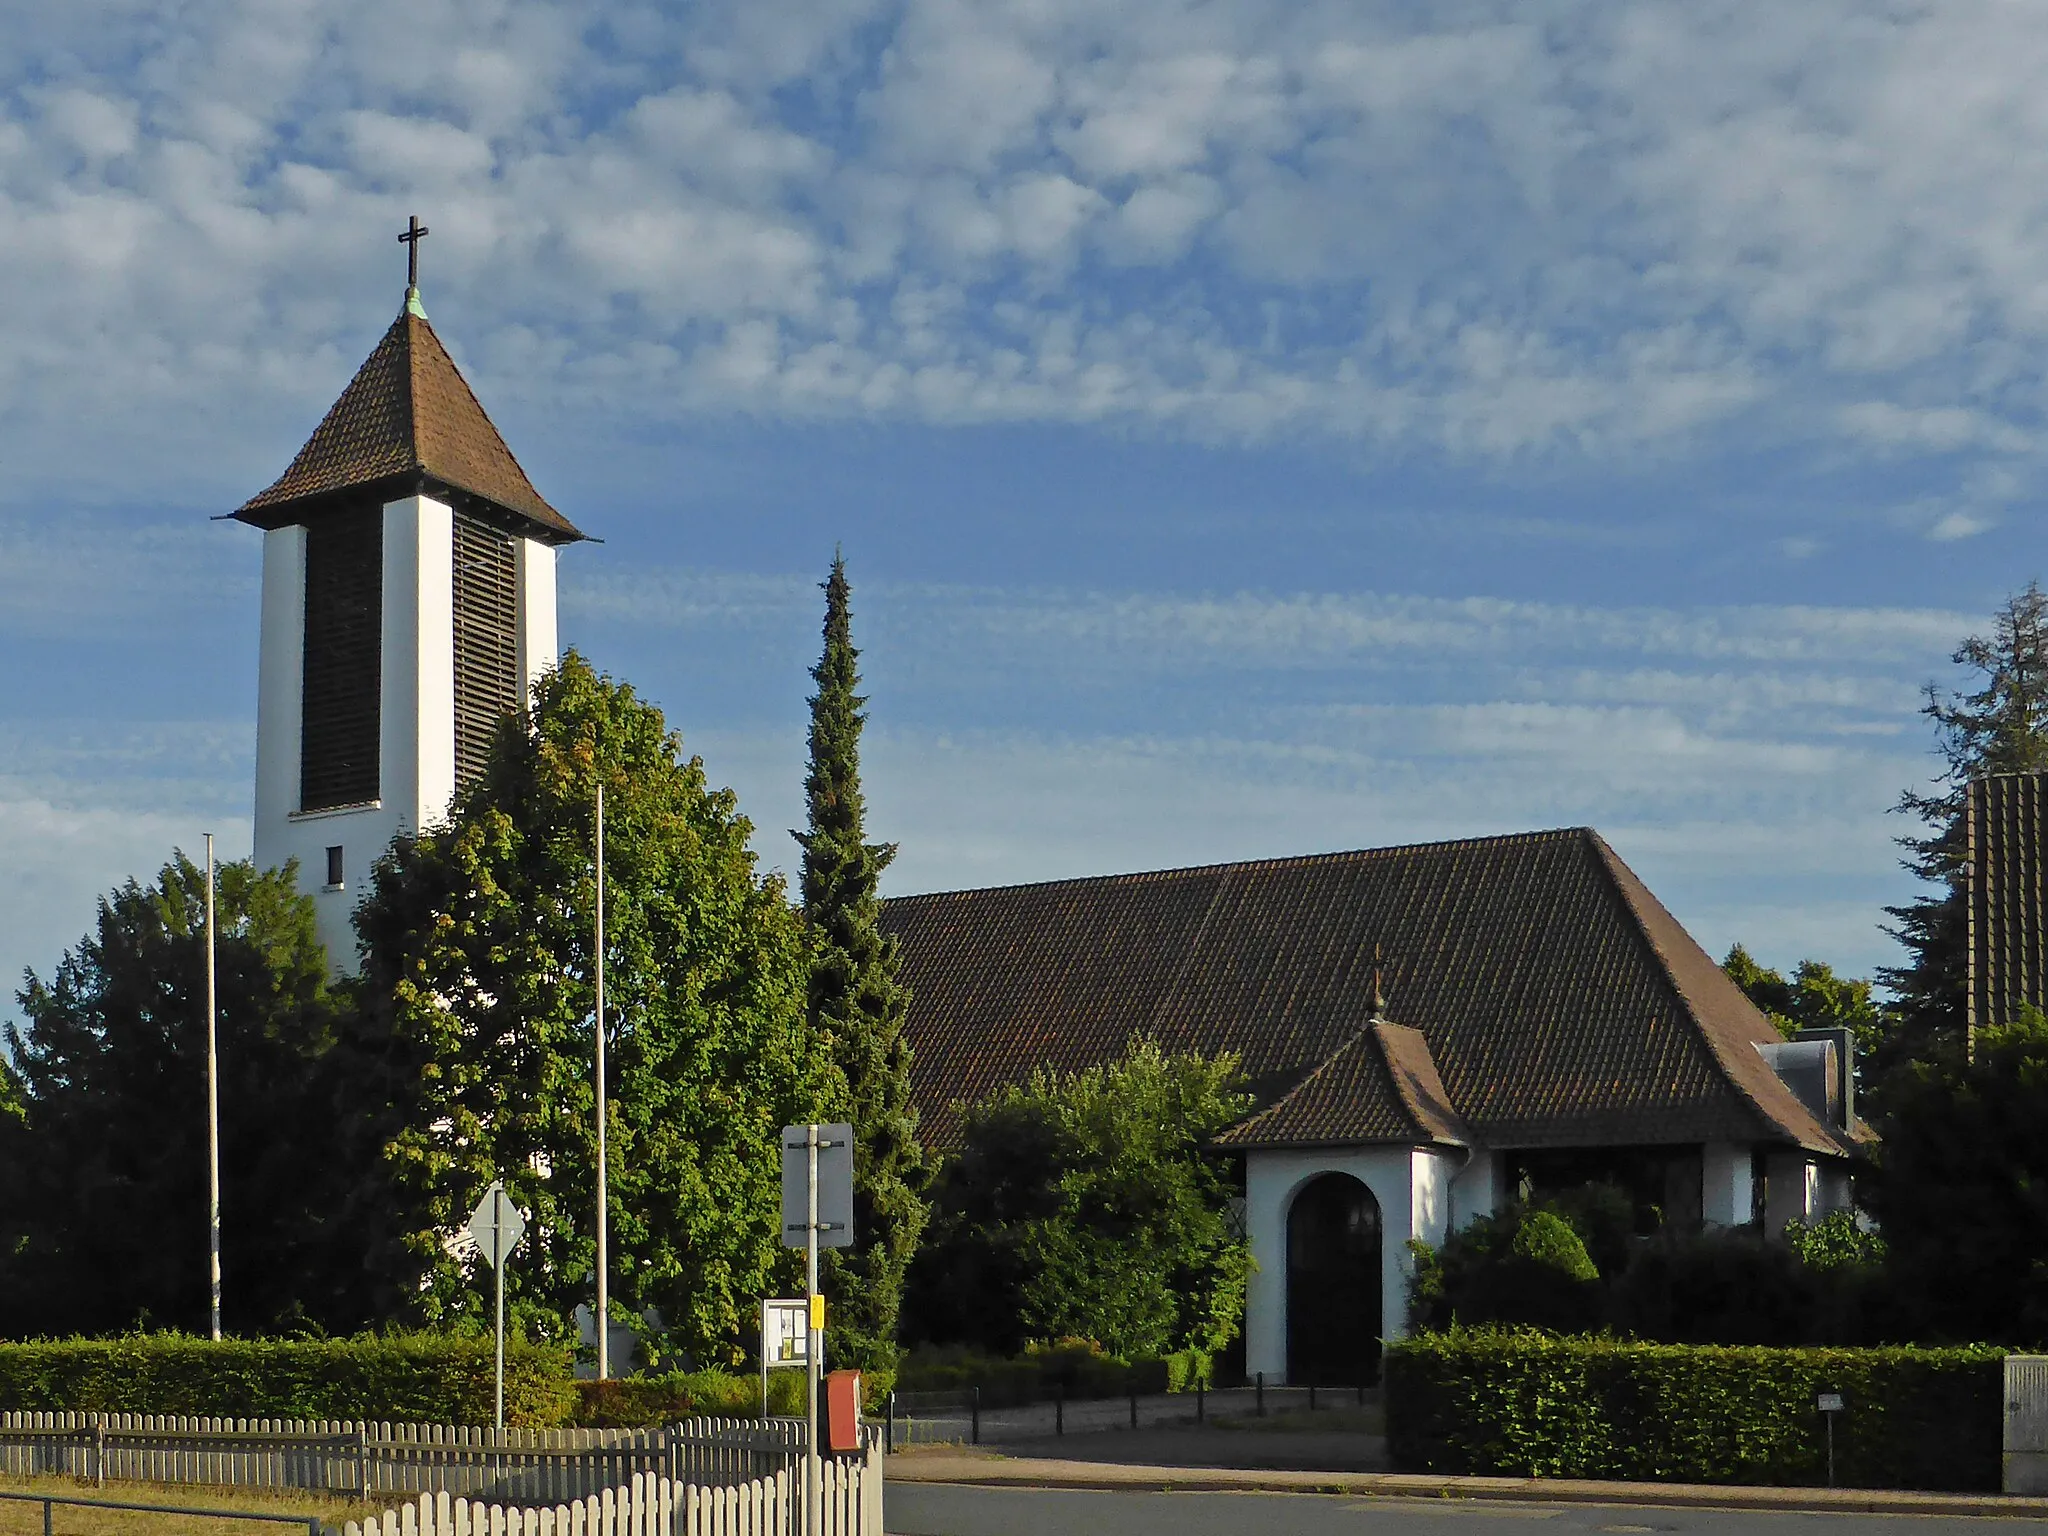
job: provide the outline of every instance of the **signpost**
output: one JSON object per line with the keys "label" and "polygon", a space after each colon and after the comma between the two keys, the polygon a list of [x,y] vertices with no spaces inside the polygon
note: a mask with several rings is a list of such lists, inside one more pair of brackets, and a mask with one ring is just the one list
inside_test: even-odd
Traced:
{"label": "signpost", "polygon": [[806,1249],[808,1310],[806,1346],[807,1392],[805,1478],[805,1536],[818,1536],[817,1516],[820,1500],[820,1463],[818,1451],[819,1378],[825,1322],[824,1299],[818,1290],[818,1248],[848,1246],[853,1243],[852,1130],[848,1123],[784,1127],[781,1135],[783,1186],[782,1217],[784,1246]]}
{"label": "signpost", "polygon": [[492,1182],[470,1218],[467,1229],[495,1273],[495,1429],[504,1430],[504,1266],[525,1231],[526,1221],[499,1181]]}
{"label": "signpost", "polygon": [[1818,1395],[1818,1406],[1825,1418],[1827,1429],[1827,1475],[1829,1488],[1835,1487],[1835,1473],[1834,1424],[1836,1416],[1845,1410],[1845,1401],[1843,1395],[1837,1392],[1823,1392]]}

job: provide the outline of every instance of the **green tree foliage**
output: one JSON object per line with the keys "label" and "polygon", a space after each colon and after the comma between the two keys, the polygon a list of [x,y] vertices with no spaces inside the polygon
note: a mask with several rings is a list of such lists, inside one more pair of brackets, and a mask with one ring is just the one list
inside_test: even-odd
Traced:
{"label": "green tree foliage", "polygon": [[1934,888],[1928,894],[1888,911],[1897,925],[1890,930],[1908,952],[1906,964],[1881,971],[1878,979],[1894,994],[1898,1028],[1877,1056],[1872,1085],[1882,1101],[1885,1081],[1905,1062],[1960,1058],[1968,1052],[1966,1002],[1968,957],[1965,792],[1969,779],[1986,774],[2048,770],[2048,595],[2032,582],[1998,611],[1991,634],[1967,638],[1951,658],[1971,676],[1965,690],[1951,694],[1930,683],[1922,712],[1935,723],[1943,770],[1930,793],[1906,791],[1896,809],[1920,820],[1925,831],[1900,838],[1906,868]]}
{"label": "green tree foliage", "polygon": [[1726,972],[1787,1038],[1804,1029],[1842,1028],[1852,1031],[1859,1062],[1867,1060],[1886,1040],[1892,1023],[1874,996],[1874,982],[1838,976],[1827,963],[1811,959],[1801,961],[1790,979],[1777,970],[1761,966],[1740,943],[1733,946],[1722,963]]}
{"label": "green tree foliage", "polygon": [[1852,1213],[1839,1212],[1811,1226],[1790,1223],[1782,1241],[1769,1239],[1752,1227],[1667,1230],[1641,1245],[1610,1292],[1607,1324],[1618,1333],[1661,1342],[1775,1346],[1868,1344],[1898,1338],[1902,1330],[1881,1243],[1857,1227]]}
{"label": "green tree foliage", "polygon": [[572,653],[536,686],[528,714],[501,727],[482,775],[459,799],[449,824],[393,846],[357,916],[363,954],[363,1023],[353,1051],[367,1098],[386,1105],[377,1136],[393,1193],[392,1260],[423,1322],[446,1326],[483,1318],[489,1293],[478,1263],[458,1261],[443,1245],[494,1176],[533,1217],[526,1246],[508,1269],[508,1296],[535,1332],[561,1337],[574,1307],[594,1299],[593,813],[596,785],[605,786],[607,889],[606,997],[610,1030],[611,1294],[615,1319],[639,1322],[655,1308],[669,1354],[701,1363],[736,1360],[754,1301],[787,1266],[779,1240],[779,1127],[815,1114],[826,1074],[808,1047],[802,1021],[806,967],[801,927],[778,879],[759,875],[732,792],[714,789],[658,711]]}
{"label": "green tree foliage", "polygon": [[897,943],[881,933],[878,879],[896,852],[893,845],[867,843],[858,757],[864,715],[844,561],[836,557],[827,583],[823,654],[812,674],[818,689],[811,701],[808,831],[792,834],[803,848],[803,912],[810,943],[808,1018],[815,1038],[837,1068],[854,1132],[855,1246],[826,1254],[821,1282],[831,1300],[835,1358],[870,1371],[893,1368],[904,1278],[926,1223],[923,1162],[909,1090],[910,1052],[903,1027],[910,994],[897,978]]}
{"label": "green tree foliage", "polygon": [[[64,954],[48,982],[29,972],[18,998],[26,1023],[6,1032],[19,1086],[0,1087],[7,1159],[0,1256],[12,1251],[13,1283],[0,1299],[0,1331],[15,1335],[119,1330],[139,1323],[206,1330],[209,1311],[205,1104],[204,871],[179,854],[148,887],[132,880],[100,901],[96,929]],[[335,1119],[324,1081],[336,1020],[311,902],[296,892],[294,871],[258,872],[245,860],[217,870],[218,995],[224,1318],[230,1330],[256,1331],[308,1316],[345,1323],[365,1305],[344,1237],[330,1222],[346,1177],[333,1156]]]}
{"label": "green tree foliage", "polygon": [[933,1237],[917,1265],[911,1314],[923,1338],[1015,1354],[1027,1340],[1089,1339],[1122,1359],[1221,1350],[1238,1331],[1251,1257],[1229,1213],[1233,1186],[1229,1161],[1207,1150],[1210,1139],[1250,1111],[1236,1059],[1167,1054],[1151,1041],[1136,1038],[1119,1061],[1068,1075],[1042,1071],[967,1111],[960,1152],[940,1177]]}
{"label": "green tree foliage", "polygon": [[1526,1325],[1561,1332],[1585,1332],[1599,1327],[1603,1304],[1599,1270],[1574,1227],[1552,1208],[1517,1206],[1496,1214],[1483,1216],[1448,1237],[1440,1249],[1412,1239],[1409,1246],[1415,1265],[1409,1300],[1410,1326],[1429,1329],[1496,1324]]}
{"label": "green tree foliage", "polygon": [[2048,1019],[2031,1009],[2012,1025],[1979,1031],[1974,1061],[1946,1060],[1908,1065],[1894,1078],[1880,1176],[1870,1194],[1890,1250],[1890,1264],[1907,1308],[1925,1336],[1989,1340],[2013,1346],[2048,1345],[2048,1260],[2043,1259],[2042,1233],[2048,1230]]}

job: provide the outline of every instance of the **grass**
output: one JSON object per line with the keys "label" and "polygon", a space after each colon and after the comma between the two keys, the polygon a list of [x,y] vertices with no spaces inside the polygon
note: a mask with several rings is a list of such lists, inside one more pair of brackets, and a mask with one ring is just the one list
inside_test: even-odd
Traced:
{"label": "grass", "polygon": [[[54,1495],[60,1498],[168,1505],[183,1508],[318,1517],[338,1530],[346,1519],[361,1519],[372,1509],[339,1496],[289,1490],[263,1490],[196,1485],[111,1481],[103,1487],[68,1478],[0,1478],[0,1492]],[[197,1536],[291,1536],[292,1526],[245,1519],[218,1519],[59,1505],[53,1510],[53,1536]],[[43,1505],[9,1499],[0,1501],[0,1536],[42,1536]]]}

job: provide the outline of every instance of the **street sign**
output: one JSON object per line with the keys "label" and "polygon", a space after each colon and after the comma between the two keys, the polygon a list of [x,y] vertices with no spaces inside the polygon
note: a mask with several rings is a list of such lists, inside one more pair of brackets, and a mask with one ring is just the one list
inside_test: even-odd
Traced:
{"label": "street sign", "polygon": [[526,1221],[499,1181],[493,1181],[469,1219],[468,1231],[494,1272],[495,1400],[494,1424],[498,1431],[504,1429],[504,1300],[506,1263],[524,1233]]}
{"label": "street sign", "polygon": [[525,1219],[501,1184],[493,1182],[469,1219],[468,1230],[486,1261],[496,1268],[501,1268],[505,1259],[515,1249],[525,1230]]}
{"label": "street sign", "polygon": [[1831,1392],[1825,1392],[1818,1395],[1818,1409],[1825,1414],[1844,1412],[1845,1404],[1842,1394]]}
{"label": "street sign", "polygon": [[790,1299],[766,1299],[762,1300],[761,1339],[761,1358],[765,1368],[801,1367],[807,1364],[807,1306],[804,1298]]}
{"label": "street sign", "polygon": [[[817,1246],[837,1249],[854,1243],[852,1183],[852,1128],[848,1123],[817,1125]],[[809,1212],[807,1126],[784,1126],[781,1136],[782,1156],[782,1242],[789,1248],[806,1248],[809,1240]]]}

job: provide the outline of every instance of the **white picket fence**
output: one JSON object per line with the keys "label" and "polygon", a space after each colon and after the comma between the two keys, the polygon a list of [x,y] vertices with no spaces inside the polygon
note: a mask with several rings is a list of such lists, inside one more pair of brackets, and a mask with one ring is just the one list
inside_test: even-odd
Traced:
{"label": "white picket fence", "polygon": [[551,1507],[509,1506],[434,1494],[345,1527],[345,1536],[800,1536],[883,1536],[883,1481],[880,1449],[872,1447],[863,1458],[826,1461],[818,1519],[806,1533],[800,1507],[799,1478],[788,1471],[726,1487],[709,1487],[636,1473],[626,1486]]}
{"label": "white picket fence", "polygon": [[622,1486],[636,1472],[706,1483],[764,1476],[787,1462],[801,1442],[799,1421],[702,1420],[672,1429],[506,1429],[368,1421],[244,1419],[167,1415],[8,1412],[0,1417],[0,1475],[61,1475],[103,1484],[115,1480],[337,1492],[368,1501],[382,1495],[439,1492],[537,1504],[582,1499],[604,1488]]}

